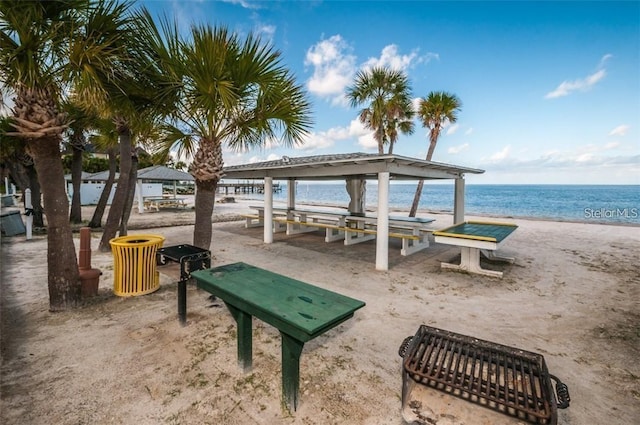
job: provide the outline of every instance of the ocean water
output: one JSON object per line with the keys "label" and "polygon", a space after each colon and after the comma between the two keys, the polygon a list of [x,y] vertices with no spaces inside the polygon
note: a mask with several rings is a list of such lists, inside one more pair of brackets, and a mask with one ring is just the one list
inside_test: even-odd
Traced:
{"label": "ocean water", "polygon": [[[601,223],[620,223],[640,225],[640,186],[636,185],[488,185],[466,184],[465,213],[469,215],[485,215],[489,216],[531,218]],[[307,203],[348,206],[349,198],[344,184],[305,182],[297,182],[296,193],[296,203]],[[436,212],[452,212],[453,206],[454,188],[453,184],[430,184],[426,181],[418,208]],[[413,200],[416,184],[412,183],[390,185],[390,207],[396,209],[409,209]],[[377,183],[367,181],[366,205],[373,208],[377,207]],[[279,182],[282,190],[274,194],[274,200],[286,202],[287,196],[286,182]],[[263,195],[247,195],[261,200]]]}

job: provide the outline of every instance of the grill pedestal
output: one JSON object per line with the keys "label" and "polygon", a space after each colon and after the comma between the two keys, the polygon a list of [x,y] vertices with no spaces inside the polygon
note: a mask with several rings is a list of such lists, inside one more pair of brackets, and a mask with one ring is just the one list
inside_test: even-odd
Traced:
{"label": "grill pedestal", "polygon": [[[489,424],[506,423],[509,416],[518,420],[543,425],[555,425],[557,421],[557,407],[568,407],[569,397],[566,386],[558,381],[556,387],[561,403],[557,403],[551,379],[558,380],[549,374],[542,355],[447,331],[422,325],[414,336],[406,339],[400,348],[400,354],[403,358],[403,381],[402,404],[403,418],[410,423],[434,423],[431,415],[436,413],[429,406],[445,393],[494,411],[479,411],[467,403],[454,407],[448,405],[461,400],[444,400],[447,412],[451,412],[453,417],[471,408],[472,423],[485,423]],[[487,416],[486,422],[481,420],[478,415]],[[498,419],[489,417],[499,413]]]}

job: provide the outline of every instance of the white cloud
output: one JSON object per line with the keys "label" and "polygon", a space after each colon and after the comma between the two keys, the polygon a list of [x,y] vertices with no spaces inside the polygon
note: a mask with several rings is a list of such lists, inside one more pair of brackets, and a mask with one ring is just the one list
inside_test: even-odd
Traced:
{"label": "white cloud", "polygon": [[415,64],[420,63],[427,63],[434,59],[439,60],[439,55],[436,53],[430,52],[425,55],[419,55],[419,49],[414,49],[408,54],[400,54],[397,45],[391,44],[383,48],[379,58],[370,58],[360,67],[363,69],[370,69],[374,67],[388,67],[397,70],[405,70]]}
{"label": "white cloud", "polygon": [[575,162],[580,163],[589,162],[593,161],[594,157],[595,156],[591,153],[585,153],[580,155],[575,158]]}
{"label": "white cloud", "polygon": [[587,91],[600,81],[606,77],[606,71],[603,67],[604,65],[612,55],[610,54],[605,54],[601,59],[598,66],[598,70],[592,74],[584,78],[571,81],[564,81],[554,90],[545,95],[545,99],[551,99],[566,96],[575,91]]}
{"label": "white cloud", "polygon": [[609,133],[609,136],[625,136],[630,127],[629,125],[620,125],[615,128]]}
{"label": "white cloud", "polygon": [[450,147],[447,152],[450,154],[457,154],[461,152],[465,151],[469,148],[469,144],[467,143],[464,144],[459,146]]}
{"label": "white cloud", "polygon": [[602,173],[606,170],[620,166],[630,169],[637,169],[640,162],[640,154],[610,156],[608,152],[618,147],[618,143],[607,143],[600,145],[589,144],[567,151],[554,150],[545,152],[536,157],[518,158],[510,155],[510,146],[486,158],[482,158],[477,166],[495,171],[506,171],[514,173],[534,173],[541,176],[557,170],[574,171],[578,173],[584,173],[584,167],[594,167],[588,172]]}
{"label": "white cloud", "polygon": [[564,81],[553,91],[546,94],[545,98],[549,99],[561,97],[569,95],[572,92],[578,90],[585,91],[589,89],[599,81],[603,79],[606,75],[606,70],[600,70],[585,78],[572,81]]}
{"label": "white cloud", "polygon": [[258,2],[249,0],[222,0],[223,2],[240,5],[242,7],[248,9],[257,9],[261,8],[261,6]]}
{"label": "white cloud", "polygon": [[606,150],[611,150],[620,147],[620,143],[618,142],[610,142],[606,144],[605,144],[603,149]]}
{"label": "white cloud", "polygon": [[447,126],[446,125],[446,130],[445,135],[451,135],[455,133],[458,129],[459,128],[459,124],[452,124]]}
{"label": "white cloud", "polygon": [[332,147],[337,143],[342,141],[351,139],[356,140],[359,145],[368,149],[377,148],[377,143],[373,138],[372,131],[366,128],[360,123],[359,119],[355,119],[350,122],[349,127],[334,127],[324,131],[310,133],[308,137],[304,140],[304,144],[296,146],[295,150],[310,151]]}
{"label": "white cloud", "polygon": [[466,130],[464,134],[467,135],[471,135],[473,133],[473,129],[471,126],[470,128]]}
{"label": "white cloud", "polygon": [[349,53],[350,47],[340,35],[335,35],[327,39],[322,40],[308,49],[305,60],[305,66],[313,66],[313,75],[307,82],[307,86],[310,92],[320,96],[334,98],[334,102],[342,103],[341,96],[346,88],[352,81],[355,71],[355,57]]}
{"label": "white cloud", "polygon": [[489,161],[494,162],[499,162],[503,161],[508,158],[511,150],[511,147],[509,144],[500,151],[495,153],[489,157]]}
{"label": "white cloud", "polygon": [[276,27],[273,25],[264,24],[260,24],[255,27],[255,33],[258,35],[262,36],[267,39],[272,40],[273,36],[274,36],[276,31]]}
{"label": "white cloud", "polygon": [[388,67],[397,70],[406,70],[417,57],[418,57],[417,50],[413,50],[411,53],[404,55],[399,54],[397,45],[393,44],[384,47],[379,58],[369,58],[362,66],[363,69],[370,69],[376,67]]}
{"label": "white cloud", "polygon": [[605,54],[601,59],[598,66],[600,68],[602,68],[609,59],[613,57],[613,55],[611,54]]}

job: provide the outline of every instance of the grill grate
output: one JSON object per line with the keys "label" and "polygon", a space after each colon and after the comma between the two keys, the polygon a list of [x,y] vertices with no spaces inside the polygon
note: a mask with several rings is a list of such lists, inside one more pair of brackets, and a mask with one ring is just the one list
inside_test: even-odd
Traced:
{"label": "grill grate", "polygon": [[403,405],[408,399],[409,379],[421,384],[450,394],[505,414],[536,424],[556,424],[557,407],[568,407],[569,400],[565,385],[560,383],[555,384],[559,392],[561,387],[566,394],[566,398],[560,406],[556,404],[551,378],[542,355],[447,331],[422,325],[415,336],[407,338],[401,347],[400,353],[403,357]]}

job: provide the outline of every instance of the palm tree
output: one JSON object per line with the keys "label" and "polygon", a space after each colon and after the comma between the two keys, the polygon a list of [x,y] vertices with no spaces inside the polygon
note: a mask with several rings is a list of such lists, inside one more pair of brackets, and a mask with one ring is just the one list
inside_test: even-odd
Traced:
{"label": "palm tree", "polygon": [[127,223],[133,200],[137,167],[136,133],[146,126],[146,122],[155,119],[159,103],[155,100],[158,82],[151,56],[149,41],[146,37],[149,33],[147,26],[152,25],[152,20],[145,8],[135,11],[129,11],[130,3],[124,3],[121,8],[103,11],[107,18],[94,24],[94,29],[111,37],[113,41],[110,48],[119,59],[109,70],[98,69],[93,71],[91,79],[77,79],[73,88],[76,96],[81,105],[101,117],[111,119],[115,126],[119,141],[119,177],[98,249],[102,251],[110,250],[109,241],[119,232],[121,237],[127,234]]}
{"label": "palm tree", "polygon": [[118,140],[115,130],[115,125],[111,120],[103,119],[97,119],[94,124],[94,133],[89,136],[89,141],[94,147],[107,154],[109,166],[108,171],[108,176],[93,214],[88,226],[92,228],[100,228],[102,225],[102,220],[111,191],[114,183],[117,170],[117,162]]}
{"label": "palm tree", "polygon": [[[443,125],[447,123],[455,123],[457,120],[457,115],[463,105],[460,100],[456,95],[446,92],[440,91],[438,92],[430,92],[426,98],[420,99],[418,110],[418,115],[424,127],[429,128],[430,132],[429,135],[430,143],[426,157],[426,161],[431,161],[434,152],[438,141]],[[409,215],[411,217],[415,217],[423,188],[424,180],[419,180]]]}
{"label": "palm tree", "polygon": [[[368,128],[374,131],[374,138],[377,142],[379,155],[384,154],[384,144],[389,144],[391,153],[399,130],[403,133],[410,134],[413,130],[413,124],[409,124],[413,114],[411,107],[411,92],[408,78],[403,72],[385,67],[376,67],[369,70],[363,70],[358,72],[355,78],[354,84],[347,89],[347,96],[353,108],[369,102],[369,106],[362,109],[359,115],[360,121]],[[398,125],[399,121],[403,125]]]}
{"label": "palm tree", "polygon": [[414,114],[413,105],[408,98],[403,98],[400,103],[391,102],[389,110],[389,118],[385,131],[389,141],[389,146],[388,153],[393,155],[393,148],[398,138],[398,131],[404,134],[413,134],[414,128],[413,116]]}
{"label": "palm tree", "polygon": [[166,45],[158,38],[158,62],[165,66],[164,76],[170,77],[165,86],[174,90],[175,110],[165,127],[164,150],[178,149],[180,157],[194,157],[188,172],[194,176],[196,185],[195,208],[195,221],[193,245],[210,250],[212,231],[211,219],[217,185],[223,174],[223,144],[235,151],[244,151],[270,143],[280,143],[288,147],[301,142],[311,126],[310,105],[302,88],[281,62],[280,53],[251,34],[243,41],[223,27],[193,26],[188,41],[179,37],[176,27],[164,23]]}
{"label": "palm tree", "polygon": [[77,224],[82,222],[80,191],[81,191],[82,162],[87,140],[86,133],[96,118],[71,100],[67,100],[62,106],[69,119],[70,123],[67,133],[67,146],[72,152],[71,174],[73,191],[71,202],[70,215],[70,219],[71,223]]}
{"label": "palm tree", "polygon": [[48,227],[48,282],[51,311],[62,310],[77,304],[81,296],[76,254],[68,217],[69,207],[66,194],[60,147],[63,133],[70,123],[61,109],[62,101],[75,86],[72,82],[90,82],[98,75],[108,75],[121,61],[121,33],[109,33],[104,27],[126,13],[128,5],[105,0],[38,1],[20,2],[9,0],[0,2],[0,80],[14,93],[13,124],[15,130],[12,134],[23,139],[28,153],[33,157],[41,187]]}
{"label": "palm tree", "polygon": [[[0,166],[8,170],[9,174],[20,190],[24,193],[26,189],[30,189],[32,197],[32,210],[27,213],[33,215],[33,226],[43,228],[44,224],[43,209],[41,201],[41,191],[37,173],[35,169],[33,158],[25,152],[25,147],[23,141],[17,137],[6,135],[13,130],[10,118],[1,116],[0,121],[0,155]],[[26,198],[23,199],[26,208]]]}

